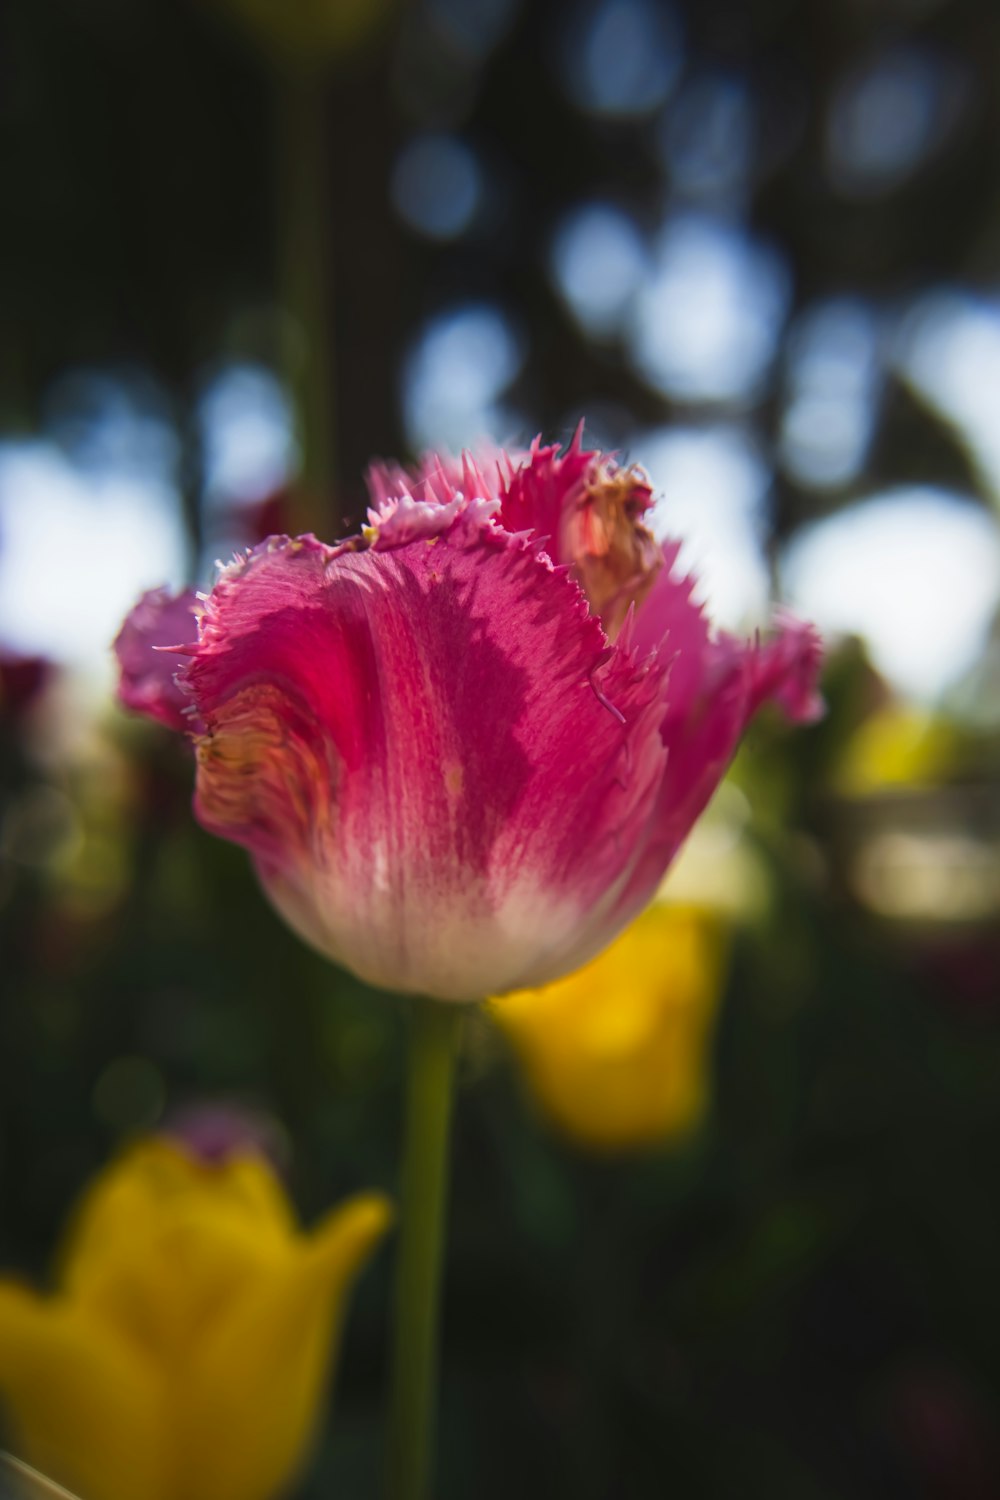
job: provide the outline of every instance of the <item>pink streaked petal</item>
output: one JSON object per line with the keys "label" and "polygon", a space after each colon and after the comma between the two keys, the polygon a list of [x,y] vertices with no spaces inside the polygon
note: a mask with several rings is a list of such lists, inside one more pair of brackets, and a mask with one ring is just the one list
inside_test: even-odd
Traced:
{"label": "pink streaked petal", "polygon": [[663,563],[647,595],[629,623],[628,640],[637,655],[656,653],[663,662],[671,665],[666,714],[671,718],[679,718],[689,712],[703,688],[705,672],[711,653],[709,625],[702,608],[692,597],[697,581],[693,575],[678,571],[679,541],[669,541],[662,546]]}
{"label": "pink streaked petal", "polygon": [[555,563],[568,566],[610,639],[615,641],[633,604],[641,604],[653,586],[663,561],[661,550],[643,520],[652,503],[652,489],[646,474],[635,465],[621,466],[613,456],[582,448],[582,423],[564,454],[555,446],[543,447],[537,438],[523,461],[511,463],[502,490],[501,523],[509,530],[533,535]]}
{"label": "pink streaked petal", "polygon": [[[668,708],[660,729],[668,756],[655,804],[650,813],[645,842],[625,888],[611,909],[608,937],[645,906],[722,779],[751,718],[770,700],[797,723],[814,718],[823,706],[817,687],[822,652],[816,632],[783,613],[776,618],[777,632],[765,642],[744,642],[727,635],[707,643],[700,653],[700,689],[690,696],[693,673],[682,649],[670,669],[667,691]],[[679,667],[684,671],[681,707],[674,707],[673,698]]]}
{"label": "pink streaked petal", "polygon": [[561,454],[559,444],[543,446],[540,437],[536,437],[524,459],[513,463],[502,488],[500,519],[505,528],[512,533],[526,532],[544,540],[549,555],[555,563],[571,563],[573,558],[562,556],[563,520],[568,508],[581,496],[587,476],[602,456],[596,451],[583,450],[582,441],[583,423],[580,423],[566,452]]}
{"label": "pink streaked petal", "polygon": [[205,826],[250,848],[264,884],[283,913],[308,940],[374,983],[460,1000],[538,981],[552,954],[576,941],[589,910],[612,899],[626,883],[663,770],[662,671],[611,649],[575,585],[532,546],[483,519],[473,505],[442,533],[382,550],[325,549],[310,539],[279,542],[223,577],[207,603],[202,640],[188,676],[207,730],[199,745],[197,812]]}
{"label": "pink streaked petal", "polygon": [[175,596],[163,587],[144,594],[127,617],[113,646],[121,669],[119,697],[126,706],[176,730],[190,730],[190,696],[177,681],[177,673],[187,665],[187,658],[196,648],[201,602],[192,588]]}
{"label": "pink streaked petal", "polygon": [[776,611],[774,620],[779,632],[761,645],[751,659],[751,712],[768,699],[775,701],[794,723],[811,723],[823,716],[825,705],[817,686],[823,651],[822,639],[814,626],[800,620],[784,609]]}
{"label": "pink streaked petal", "polygon": [[381,511],[386,504],[403,496],[432,503],[446,504],[460,494],[466,498],[499,499],[504,473],[509,460],[500,448],[485,446],[477,448],[475,454],[465,453],[457,457],[445,452],[426,453],[411,470],[392,462],[378,461],[369,466],[367,482],[375,511]]}

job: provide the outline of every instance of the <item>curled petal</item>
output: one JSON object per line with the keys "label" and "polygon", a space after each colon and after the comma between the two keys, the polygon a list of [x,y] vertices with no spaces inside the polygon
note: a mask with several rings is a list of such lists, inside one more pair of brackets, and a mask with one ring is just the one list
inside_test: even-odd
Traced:
{"label": "curled petal", "polygon": [[693,575],[679,573],[676,567],[681,544],[673,540],[662,547],[662,565],[641,608],[628,623],[626,640],[637,654],[655,654],[669,664],[669,682],[665,705],[667,717],[677,721],[693,711],[705,685],[705,677],[712,655],[710,630],[702,608],[692,598],[696,580]]}
{"label": "curled petal", "polygon": [[565,453],[560,453],[559,444],[543,446],[540,439],[536,437],[523,461],[512,460],[502,491],[501,522],[511,533],[528,532],[543,540],[549,554],[555,563],[568,563],[572,559],[562,556],[560,549],[564,515],[581,496],[587,475],[600,456],[597,452],[582,449],[582,423]]}
{"label": "curled petal", "polygon": [[610,647],[574,583],[524,539],[509,536],[470,505],[449,529],[382,551],[330,550],[309,539],[264,548],[222,580],[207,602],[200,646],[187,676],[206,731],[199,741],[196,809],[206,827],[249,847],[272,900],[307,939],[372,982],[447,999],[470,999],[544,977],[552,954],[574,947],[585,915],[624,883],[666,756],[659,731],[663,671]]}
{"label": "curled petal", "polygon": [[501,521],[510,531],[529,530],[539,539],[554,562],[568,566],[610,639],[615,641],[631,606],[640,604],[651,589],[662,563],[661,550],[642,520],[652,503],[652,490],[646,474],[636,466],[622,467],[611,457],[582,449],[582,423],[564,455],[555,446],[543,447],[537,438],[523,462],[512,468],[502,486]]}
{"label": "curled petal", "polygon": [[762,644],[724,636],[714,641],[696,628],[689,601],[687,615],[680,609],[672,638],[682,643],[670,668],[666,712],[660,729],[667,753],[664,772],[648,822],[644,847],[612,916],[626,921],[645,905],[720,782],[751,718],[767,701],[773,701],[795,720],[809,719],[823,708],[816,686],[822,652],[815,631],[786,616],[779,616],[777,633]]}
{"label": "curled petal", "polygon": [[428,542],[449,529],[460,513],[465,513],[469,520],[484,521],[497,512],[499,502],[477,496],[468,500],[459,493],[446,503],[435,501],[416,501],[406,495],[386,501],[380,509],[369,511],[369,524],[366,535],[373,549],[383,551],[420,540]]}
{"label": "curled petal", "polygon": [[[631,604],[641,602],[661,565],[660,548],[641,520],[652,504],[652,490],[647,476],[636,466],[622,467],[611,457],[583,448],[581,423],[565,452],[536,438],[527,453],[510,455],[494,450],[454,459],[447,455],[427,455],[412,473],[385,463],[372,466],[368,478],[376,509],[368,513],[374,525],[381,517],[403,526],[414,504],[431,505],[449,513],[462,498],[497,501],[500,522],[508,532],[532,537],[557,565],[569,567],[610,639],[615,640]],[[439,515],[438,528],[444,529],[448,521]]]}
{"label": "curled petal", "polygon": [[816,629],[783,609],[774,614],[778,633],[759,647],[752,657],[751,710],[770,699],[775,701],[794,723],[812,723],[823,715],[825,706],[817,685],[822,656],[822,641]]}
{"label": "curled petal", "polygon": [[177,730],[190,728],[187,716],[191,700],[176,679],[197,639],[200,602],[194,590],[187,590],[174,597],[163,587],[144,594],[127,617],[113,645],[121,672],[119,696],[126,706]]}

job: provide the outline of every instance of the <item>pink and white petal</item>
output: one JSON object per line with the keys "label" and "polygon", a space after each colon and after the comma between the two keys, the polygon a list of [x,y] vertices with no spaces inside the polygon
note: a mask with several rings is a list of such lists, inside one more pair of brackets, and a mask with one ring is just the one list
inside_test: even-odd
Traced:
{"label": "pink and white petal", "polygon": [[448,999],[469,999],[529,983],[548,955],[576,939],[594,904],[625,885],[663,768],[661,670],[612,651],[577,587],[523,539],[512,537],[470,508],[445,532],[382,551],[325,550],[313,542],[283,542],[222,580],[208,601],[201,645],[188,675],[208,731],[200,743],[196,809],[205,826],[250,848],[265,886],[284,915],[311,942],[373,983]]}
{"label": "pink and white petal", "polygon": [[114,648],[120,669],[119,698],[126,706],[176,730],[190,730],[190,697],[177,680],[177,675],[187,664],[187,659],[196,648],[200,602],[194,590],[189,589],[175,596],[163,587],[144,593],[127,617],[114,643]]}
{"label": "pink and white petal", "polygon": [[369,522],[365,535],[373,549],[384,551],[420,540],[427,541],[449,529],[459,514],[464,512],[474,519],[484,522],[496,513],[500,502],[476,496],[468,502],[460,492],[447,502],[417,501],[406,495],[386,501],[380,509],[368,510]]}
{"label": "pink and white petal", "polygon": [[377,461],[370,465],[366,478],[375,511],[381,511],[387,503],[405,496],[418,501],[446,504],[460,494],[465,498],[499,499],[508,456],[498,447],[482,446],[474,454],[464,453],[458,458],[446,452],[424,454],[414,468],[408,469],[394,462]]}

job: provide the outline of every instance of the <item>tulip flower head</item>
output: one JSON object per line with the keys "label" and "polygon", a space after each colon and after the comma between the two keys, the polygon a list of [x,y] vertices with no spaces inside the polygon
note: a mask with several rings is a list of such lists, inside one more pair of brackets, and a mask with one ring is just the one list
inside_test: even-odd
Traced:
{"label": "tulip flower head", "polygon": [[388,1206],[378,1194],[361,1194],[339,1207],[309,1235],[299,1232],[280,1184],[262,1157],[251,1153],[205,1164],[165,1138],[141,1141],[92,1183],[71,1229],[56,1290],[46,1297],[12,1281],[0,1281],[0,1410],[24,1459],[86,1500],[274,1500],[287,1491],[301,1466],[318,1414],[351,1282],[388,1225]]}
{"label": "tulip flower head", "polygon": [[542,985],[578,967],[610,942],[645,905],[717,785],[752,714],[770,698],[798,720],[815,716],[819,644],[812,629],[786,618],[766,644],[713,633],[677,562],[679,543],[657,544],[644,522],[653,494],[643,471],[583,448],[580,433],[564,453],[536,442],[527,454],[460,462],[431,458],[414,474],[386,465],[372,472],[373,506],[363,533],[331,547],[311,536],[271,538],[223,570],[208,596],[147,594],[130,616],[117,642],[123,702],[190,734],[197,758],[196,814],[206,829],[247,846],[269,898],[304,939],[372,984],[456,1002]]}
{"label": "tulip flower head", "polygon": [[657,1145],[687,1134],[699,1124],[707,1103],[710,1078],[710,1046],[725,967],[725,941],[718,915],[656,902],[596,958],[580,970],[540,990],[521,991],[494,1002],[490,1010],[512,1044],[530,1094],[556,1129],[579,1147],[597,1154],[610,1154]]}

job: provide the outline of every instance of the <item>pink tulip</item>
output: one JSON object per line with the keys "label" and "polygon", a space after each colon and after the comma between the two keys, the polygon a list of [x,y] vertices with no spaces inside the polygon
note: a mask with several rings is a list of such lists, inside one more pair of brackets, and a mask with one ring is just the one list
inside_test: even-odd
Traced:
{"label": "pink tulip", "polygon": [[374,507],[362,534],[330,547],[312,537],[272,537],[222,571],[208,596],[146,594],[127,620],[117,643],[124,703],[190,732],[197,755],[196,815],[208,830],[246,846],[273,905],[306,940],[374,985],[458,1002],[544,984],[585,963],[645,906],[727,767],[750,717],[769,698],[799,721],[817,715],[818,638],[811,628],[785,617],[766,644],[713,633],[676,565],[679,543],[658,544],[642,522],[653,498],[644,472],[583,448],[579,432],[565,454],[536,442],[526,456],[426,461],[417,475],[383,465],[371,473]]}

